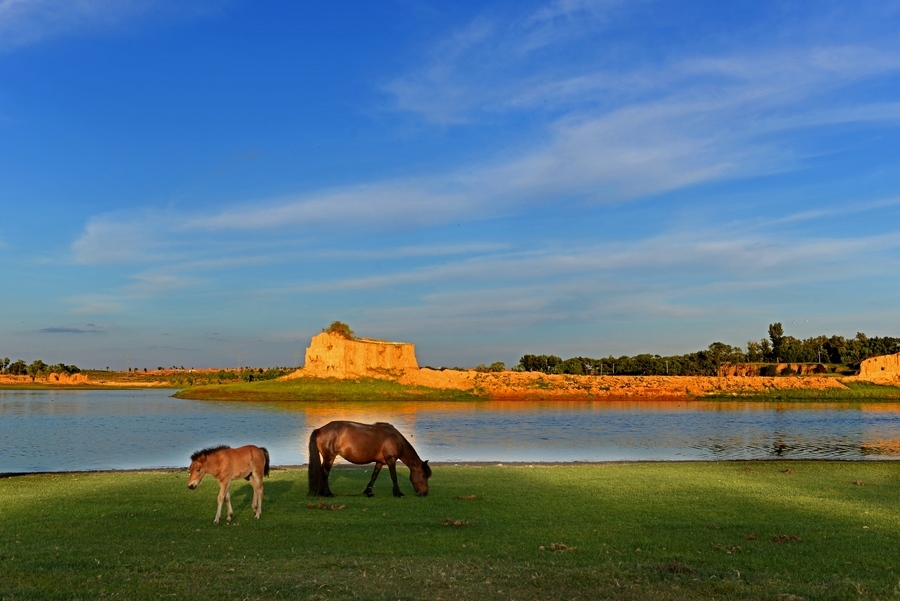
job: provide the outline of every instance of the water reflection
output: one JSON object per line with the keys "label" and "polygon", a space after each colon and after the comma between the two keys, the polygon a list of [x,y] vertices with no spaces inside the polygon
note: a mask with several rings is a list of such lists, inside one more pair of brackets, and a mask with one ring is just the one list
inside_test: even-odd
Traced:
{"label": "water reflection", "polygon": [[306,443],[310,430],[334,419],[394,423],[412,442],[422,457],[434,461],[581,461],[760,459],[895,459],[900,457],[900,403],[786,403],[650,401],[539,401],[323,403],[319,402],[199,402],[170,398],[171,390],[134,391],[0,391],[0,472],[120,469],[185,466],[191,451],[217,443],[267,445],[275,465],[298,465],[306,462]]}

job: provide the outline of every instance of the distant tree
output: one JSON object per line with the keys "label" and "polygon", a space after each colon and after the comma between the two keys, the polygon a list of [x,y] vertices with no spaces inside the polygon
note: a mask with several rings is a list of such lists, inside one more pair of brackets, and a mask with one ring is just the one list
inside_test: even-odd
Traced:
{"label": "distant tree", "polygon": [[9,366],[10,364],[10,360],[8,357],[4,357],[0,362],[0,372],[5,372]]}
{"label": "distant tree", "polygon": [[341,336],[348,340],[353,340],[355,337],[354,333],[348,325],[339,321],[333,321],[327,329],[323,329],[323,331]]}
{"label": "distant tree", "polygon": [[524,355],[520,360],[520,364],[524,371],[548,373],[556,373],[556,368],[558,364],[562,363],[562,359],[553,355]]}
{"label": "distant tree", "polygon": [[556,373],[565,374],[580,375],[584,373],[584,366],[582,362],[579,358],[571,358],[560,362],[556,366]]}
{"label": "distant tree", "polygon": [[520,358],[518,365],[522,371],[530,372],[537,371],[541,371],[540,367],[538,364],[538,355],[526,354]]}
{"label": "distant tree", "polygon": [[780,359],[784,338],[783,325],[779,322],[769,325],[768,330],[769,336],[772,346],[772,353],[775,361],[779,361]]}
{"label": "distant tree", "polygon": [[747,341],[747,352],[746,354],[748,362],[755,363],[761,362],[765,359],[765,355],[762,346],[759,341]]}
{"label": "distant tree", "polygon": [[489,370],[492,372],[501,372],[505,370],[505,363],[503,362],[494,362],[489,366]]}
{"label": "distant tree", "polygon": [[46,370],[47,366],[42,360],[38,359],[29,364],[27,368],[27,375],[29,375],[33,381]]}
{"label": "distant tree", "polygon": [[10,364],[7,368],[7,373],[11,375],[27,375],[27,364],[22,360],[20,359]]}
{"label": "distant tree", "polygon": [[79,373],[81,370],[76,366],[72,365],[68,365],[61,363],[59,363],[54,365],[46,366],[44,370],[46,373],[69,374]]}
{"label": "distant tree", "polygon": [[710,344],[707,351],[709,359],[717,374],[719,366],[728,363],[739,363],[746,360],[746,355],[742,352],[740,348],[736,347],[720,342],[715,342]]}

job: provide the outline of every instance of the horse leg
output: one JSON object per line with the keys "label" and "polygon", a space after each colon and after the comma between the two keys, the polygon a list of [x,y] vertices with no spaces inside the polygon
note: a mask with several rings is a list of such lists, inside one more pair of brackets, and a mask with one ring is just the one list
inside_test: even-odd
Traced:
{"label": "horse leg", "polygon": [[227,505],[228,511],[226,520],[229,522],[232,521],[233,514],[233,510],[232,505],[230,498],[230,479],[225,486],[225,500]]}
{"label": "horse leg", "polygon": [[393,485],[393,495],[396,497],[403,497],[404,495],[400,489],[398,482],[396,471],[396,460],[388,461],[388,466],[390,474],[392,479]]}
{"label": "horse leg", "polygon": [[[227,490],[231,480],[219,480],[220,490],[217,499],[217,510],[214,521],[214,525],[219,523],[222,510],[223,502],[227,497]],[[230,500],[228,501],[229,509],[229,520],[231,512]]]}
{"label": "horse leg", "polygon": [[259,519],[261,514],[261,510],[263,491],[262,477],[255,473],[251,475],[250,482],[253,488],[253,493],[252,508],[255,512],[255,518]]}
{"label": "horse leg", "polygon": [[371,478],[366,488],[364,489],[363,494],[370,498],[374,496],[373,490],[373,486],[379,473],[383,466],[383,464],[379,462],[376,462]]}
{"label": "horse leg", "polygon": [[335,495],[330,491],[329,482],[328,484],[331,469],[336,458],[336,455],[327,454],[327,455],[323,454],[323,459],[322,468],[324,476],[324,483],[322,488],[321,495],[325,497],[332,497]]}

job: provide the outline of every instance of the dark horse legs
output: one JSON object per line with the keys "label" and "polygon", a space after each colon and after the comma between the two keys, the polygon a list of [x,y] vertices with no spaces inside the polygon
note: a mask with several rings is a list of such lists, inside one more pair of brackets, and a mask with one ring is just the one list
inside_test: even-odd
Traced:
{"label": "dark horse legs", "polygon": [[334,496],[330,489],[328,481],[331,469],[336,456],[323,456],[323,462],[321,468],[324,476],[321,490],[317,493],[321,496],[328,497],[332,497]]}
{"label": "dark horse legs", "polygon": [[[371,478],[363,493],[368,497],[374,496],[373,490],[373,486],[384,464],[379,462],[376,462]],[[396,497],[400,497],[404,496],[399,487],[396,472],[396,463],[391,461],[388,465],[393,484],[393,495]]]}

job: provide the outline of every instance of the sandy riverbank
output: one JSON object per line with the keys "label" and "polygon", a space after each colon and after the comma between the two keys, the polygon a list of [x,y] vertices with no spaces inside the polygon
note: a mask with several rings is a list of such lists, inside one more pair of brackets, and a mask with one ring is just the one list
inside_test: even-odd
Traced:
{"label": "sandy riverbank", "polygon": [[644,397],[687,398],[717,394],[744,394],[758,392],[805,389],[814,390],[845,389],[848,387],[838,378],[821,376],[785,377],[738,377],[670,376],[591,376],[551,375],[532,372],[498,372],[486,373],[471,371],[432,370],[428,368],[404,372],[398,379],[401,384],[436,388],[474,390],[492,398],[621,398]]}

